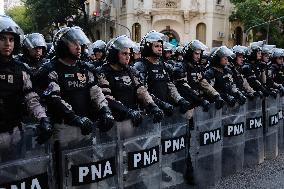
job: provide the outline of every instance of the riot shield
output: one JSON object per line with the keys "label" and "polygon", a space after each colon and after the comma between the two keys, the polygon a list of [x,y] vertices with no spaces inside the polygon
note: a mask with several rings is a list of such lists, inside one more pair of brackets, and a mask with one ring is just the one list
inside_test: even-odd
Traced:
{"label": "riot shield", "polygon": [[[115,125],[110,131],[103,133],[96,129],[96,134],[94,134],[90,137],[79,142],[74,140],[74,142],[70,141],[67,146],[61,148],[62,150],[62,164],[61,162],[62,170],[62,181],[61,185],[63,188],[74,189],[94,189],[92,188],[100,189],[109,188],[111,189],[118,188],[118,173],[117,164],[118,160],[117,157],[116,130]],[[74,133],[74,135],[80,135],[80,133]],[[76,131],[80,132],[79,130]]]}
{"label": "riot shield", "polygon": [[251,167],[258,164],[262,163],[264,160],[264,146],[263,125],[262,104],[262,99],[258,98],[256,98],[252,100],[248,100],[246,104],[247,105],[246,112],[246,117],[245,138],[245,147],[244,162],[244,166],[247,167]]}
{"label": "riot shield", "polygon": [[119,162],[120,166],[120,188],[134,189],[151,189],[160,188],[161,178],[161,162],[160,158],[161,128],[161,124],[153,124],[151,119],[149,117],[145,117],[142,123],[137,127],[133,127],[132,122],[129,120],[117,123],[118,135],[119,153],[120,158]]}
{"label": "riot shield", "polygon": [[161,188],[186,188],[183,175],[185,174],[187,153],[188,148],[187,141],[187,136],[188,120],[183,117],[180,113],[176,112],[173,115],[173,116],[165,118],[162,123],[161,126],[162,131],[161,132],[162,159],[162,177]]}
{"label": "riot shield", "polygon": [[284,130],[283,113],[284,101],[284,97],[280,97],[279,99],[278,106],[278,110],[279,116],[278,114],[279,119],[278,128],[278,142],[279,146],[278,144],[280,150],[283,150],[284,148]]}
{"label": "riot shield", "polygon": [[276,98],[276,99],[270,96],[266,98],[264,103],[265,109],[266,120],[265,121],[265,130],[264,128],[265,136],[265,158],[268,159],[274,158],[278,156],[278,132],[279,114],[278,107],[279,97]]}
{"label": "riot shield", "polygon": [[50,147],[48,143],[44,145],[39,145],[36,143],[34,135],[35,125],[27,125],[23,130],[21,134],[21,139],[20,141],[14,150],[8,149],[5,154],[9,156],[8,152],[13,152],[16,158],[11,159],[11,161],[2,161],[0,164],[0,188],[39,188],[54,189],[54,183],[52,171]]}
{"label": "riot shield", "polygon": [[244,157],[245,135],[244,133],[245,129],[245,105],[241,106],[237,104],[237,105],[233,107],[223,106],[222,117],[223,140],[222,159],[222,176],[227,176],[237,172],[238,171],[243,171]]}
{"label": "riot shield", "polygon": [[212,104],[208,112],[203,112],[201,107],[195,108],[193,116],[194,124],[194,131],[192,137],[192,142],[193,146],[190,150],[193,162],[194,174],[195,180],[198,187],[205,187],[209,185],[214,185],[221,178],[222,152],[222,140],[223,140],[221,132],[221,110],[216,110],[214,104]]}

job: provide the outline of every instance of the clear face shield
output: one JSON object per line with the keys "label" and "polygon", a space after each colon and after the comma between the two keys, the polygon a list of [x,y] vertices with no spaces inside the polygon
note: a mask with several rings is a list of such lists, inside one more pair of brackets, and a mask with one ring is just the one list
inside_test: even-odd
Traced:
{"label": "clear face shield", "polygon": [[133,48],[135,45],[133,41],[128,37],[124,35],[122,36],[120,36],[116,38],[113,42],[111,46],[112,47],[118,50],[119,51],[120,51],[126,48]]}
{"label": "clear face shield", "polygon": [[27,35],[25,39],[23,41],[23,45],[28,49],[32,49],[38,47],[44,47],[46,50],[47,46],[45,40],[42,34],[36,33],[31,34]]}
{"label": "clear face shield", "polygon": [[1,32],[13,33],[17,34],[21,36],[25,34],[24,33],[22,29],[13,21],[10,17],[1,15],[0,18],[0,32],[3,33]]}
{"label": "clear face shield", "polygon": [[82,30],[78,27],[73,27],[64,34],[63,35],[60,39],[61,40],[67,45],[80,45],[82,47],[88,47],[90,44],[91,43],[88,38]]}

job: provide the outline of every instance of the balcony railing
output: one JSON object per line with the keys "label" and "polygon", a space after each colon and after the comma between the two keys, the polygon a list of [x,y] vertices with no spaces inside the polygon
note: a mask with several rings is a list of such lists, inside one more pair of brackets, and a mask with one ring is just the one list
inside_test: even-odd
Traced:
{"label": "balcony railing", "polygon": [[180,8],[180,0],[153,0],[153,8]]}

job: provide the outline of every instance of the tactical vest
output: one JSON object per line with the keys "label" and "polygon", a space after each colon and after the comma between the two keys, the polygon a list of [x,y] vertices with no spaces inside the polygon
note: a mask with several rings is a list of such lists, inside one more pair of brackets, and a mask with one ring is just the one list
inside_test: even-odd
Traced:
{"label": "tactical vest", "polygon": [[202,71],[201,67],[197,65],[188,65],[188,63],[185,63],[185,66],[187,74],[187,80],[190,86],[195,90],[199,89],[200,87],[199,88],[200,82],[199,84],[200,79],[202,79],[203,78]]}
{"label": "tactical vest", "polygon": [[218,92],[223,93],[229,93],[231,92],[231,88],[233,84],[233,78],[231,73],[225,68],[224,67],[223,72],[216,70],[218,69],[211,68],[214,70],[215,82],[214,86],[213,86]]}
{"label": "tactical vest", "polygon": [[236,85],[236,87],[242,90],[244,90],[244,86],[243,85],[244,81],[242,76],[240,72],[241,71],[236,68],[237,67],[232,67],[231,69],[232,71],[234,82]]}
{"label": "tactical vest", "polygon": [[165,67],[161,64],[154,64],[147,62],[146,61],[147,75],[147,81],[148,91],[156,97],[163,101],[168,102],[169,102],[169,100],[168,95],[169,97],[168,85],[167,85],[169,81],[170,81],[169,76],[165,69]]}
{"label": "tactical vest", "polygon": [[92,117],[90,91],[88,72],[79,62],[74,66],[68,66],[58,61],[56,61],[54,66],[56,72],[58,76],[58,83],[60,87],[61,96],[65,101],[71,105],[74,111],[77,115],[82,116]]}
{"label": "tactical vest", "polygon": [[105,74],[109,83],[112,94],[117,101],[119,101],[127,107],[133,109],[137,109],[137,96],[136,91],[137,89],[135,85],[134,80],[130,74],[131,74],[131,72],[126,70],[118,71],[113,70],[113,69],[109,67],[105,69]]}
{"label": "tactical vest", "polygon": [[13,60],[8,63],[4,64],[0,63],[0,119],[0,133],[3,132],[12,131],[14,127],[19,126],[21,121],[22,115],[24,98],[23,85],[23,75],[22,71],[24,70],[22,65],[19,64],[22,64]]}

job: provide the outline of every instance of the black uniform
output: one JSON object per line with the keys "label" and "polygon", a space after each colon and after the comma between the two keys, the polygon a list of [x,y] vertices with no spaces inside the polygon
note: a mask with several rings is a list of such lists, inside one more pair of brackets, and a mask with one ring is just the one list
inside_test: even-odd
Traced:
{"label": "black uniform", "polygon": [[[180,105],[182,114],[183,113],[185,113],[188,109],[192,109],[194,107],[186,101],[179,93],[177,89],[173,83],[170,78],[170,74],[167,72],[167,68],[163,62],[159,60],[158,62],[154,64],[149,62],[145,57],[142,61],[138,62],[135,63],[134,67],[138,72],[143,83],[147,88],[149,92],[153,97],[154,100],[157,105],[163,109],[164,102],[166,103]],[[188,103],[187,105],[185,104]]]}

